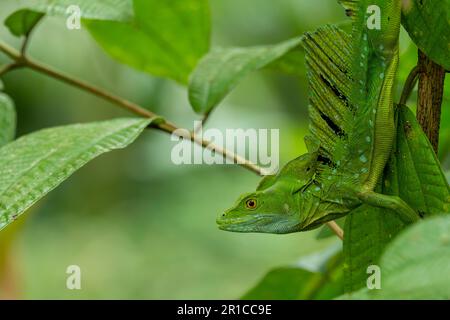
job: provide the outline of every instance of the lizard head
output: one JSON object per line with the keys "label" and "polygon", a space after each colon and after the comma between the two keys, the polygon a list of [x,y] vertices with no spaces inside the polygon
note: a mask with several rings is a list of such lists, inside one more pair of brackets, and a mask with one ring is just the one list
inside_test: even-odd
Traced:
{"label": "lizard head", "polygon": [[285,233],[294,232],[299,222],[295,214],[295,204],[282,192],[271,188],[267,190],[245,194],[239,198],[234,206],[218,217],[217,222],[220,229],[228,231],[239,232],[281,233]]}
{"label": "lizard head", "polygon": [[222,214],[218,216],[217,223],[220,229],[235,232],[250,232],[283,234],[302,230],[302,223],[300,217],[301,195],[298,194],[299,190],[306,188],[311,184],[315,173],[317,154],[306,154],[290,162],[275,176],[266,176],[261,182],[255,192],[244,194],[237,201],[234,206]]}

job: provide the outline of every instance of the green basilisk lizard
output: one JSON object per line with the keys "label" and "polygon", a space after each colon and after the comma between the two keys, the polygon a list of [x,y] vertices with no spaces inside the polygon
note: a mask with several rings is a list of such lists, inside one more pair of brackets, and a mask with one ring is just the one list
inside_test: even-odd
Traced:
{"label": "green basilisk lizard", "polygon": [[[419,215],[399,197],[383,195],[374,191],[390,155],[395,137],[393,86],[399,62],[399,35],[401,15],[401,0],[341,0],[353,22],[353,30],[351,36],[334,26],[326,26],[304,36],[302,42],[305,49],[310,87],[310,135],[305,140],[310,152],[290,162],[276,175],[263,178],[256,191],[241,196],[233,207],[218,217],[217,222],[220,229],[237,232],[290,233],[313,229],[327,222],[345,215],[363,203],[394,210],[406,224],[420,219]],[[374,18],[380,20],[371,23]]]}

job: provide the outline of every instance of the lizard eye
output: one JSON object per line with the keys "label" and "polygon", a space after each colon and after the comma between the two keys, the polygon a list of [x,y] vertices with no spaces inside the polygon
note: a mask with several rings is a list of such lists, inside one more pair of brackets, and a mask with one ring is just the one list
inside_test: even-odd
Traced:
{"label": "lizard eye", "polygon": [[257,201],[254,199],[248,199],[245,203],[246,207],[251,210],[256,209],[257,205]]}

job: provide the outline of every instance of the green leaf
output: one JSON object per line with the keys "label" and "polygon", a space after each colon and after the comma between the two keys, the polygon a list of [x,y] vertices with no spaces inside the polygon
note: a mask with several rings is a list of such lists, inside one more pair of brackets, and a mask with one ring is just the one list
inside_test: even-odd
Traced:
{"label": "green leaf", "polygon": [[70,176],[74,172],[88,162],[101,154],[116,149],[123,148],[132,142],[152,120],[148,119],[118,119],[114,120],[87,124],[79,124],[46,129],[22,137],[0,149],[0,203],[0,230],[12,222],[28,208]]}
{"label": "green leaf", "polygon": [[14,139],[16,128],[16,113],[13,101],[4,93],[0,93],[0,147],[1,147]]}
{"label": "green leaf", "polygon": [[402,21],[403,25],[416,45],[429,57],[435,62],[441,65],[448,70],[450,69],[450,55],[449,51],[450,39],[450,0],[409,0],[404,2]]}
{"label": "green leaf", "polygon": [[43,13],[34,11],[27,9],[22,9],[13,13],[5,19],[5,24],[8,28],[12,34],[18,37],[23,36],[27,36],[36,25],[40,21],[44,15]]}
{"label": "green leaf", "polygon": [[294,267],[281,267],[270,271],[258,284],[242,297],[243,300],[293,300],[297,299],[301,291],[302,285],[311,280],[316,274],[303,269]]}
{"label": "green leaf", "polygon": [[366,288],[342,298],[363,299],[450,299],[450,245],[450,216],[442,216],[426,220],[416,224],[404,232],[394,241],[389,245],[380,262],[381,276],[381,290],[370,290]]}
{"label": "green leaf", "polygon": [[449,212],[450,194],[450,189],[435,153],[428,139],[423,132],[414,115],[407,107],[400,107],[397,134],[397,151],[398,155],[396,158],[398,171],[397,174],[397,180],[399,192],[399,196],[418,212],[424,215],[428,215],[439,214],[443,212]]}
{"label": "green leaf", "polygon": [[271,271],[252,289],[241,298],[245,300],[290,300],[299,299],[303,300],[312,299],[330,299],[342,294],[343,290],[342,285],[342,262],[341,245],[339,244],[319,253],[301,259],[297,264],[293,266],[277,268]]}
{"label": "green leaf", "polygon": [[189,100],[195,112],[202,114],[207,114],[224,99],[227,94],[246,76],[252,72],[268,66],[277,66],[285,71],[289,69],[291,73],[295,73],[296,69],[283,58],[293,61],[298,61],[294,58],[293,51],[299,50],[301,38],[299,37],[276,45],[242,48],[215,49],[204,57],[200,62],[190,78],[189,89]]}
{"label": "green leaf", "polygon": [[[380,187],[384,194],[399,196],[418,212],[426,216],[444,212],[448,212],[450,199],[448,184],[443,174],[438,161],[431,146],[412,113],[407,107],[399,107],[397,125],[397,141],[388,164]],[[350,213],[347,217],[345,226],[344,253],[345,265],[344,269],[345,279],[345,291],[350,292],[358,290],[365,285],[367,278],[366,267],[378,263],[380,257],[386,246],[405,226],[400,220],[395,212],[372,207],[364,205]]]}
{"label": "green leaf", "polygon": [[189,75],[196,65],[199,59],[209,50],[210,26],[209,5],[207,0],[174,0],[170,1],[150,0],[134,0],[135,20],[130,23],[125,23],[105,21],[85,21],[84,25],[88,28],[94,38],[107,53],[120,62],[131,66],[137,69],[156,76],[172,78],[182,84],[187,84]]}
{"label": "green leaf", "polygon": [[25,0],[20,3],[24,7],[34,11],[46,14],[53,16],[68,17],[68,13],[67,11],[69,7],[75,5],[79,7],[80,9],[81,18],[100,20],[125,21],[131,21],[133,17],[132,0],[51,0]]}
{"label": "green leaf", "polygon": [[347,216],[344,232],[344,288],[345,292],[350,292],[358,290],[366,284],[367,276],[367,268],[371,265],[377,264],[386,245],[404,228],[404,224],[399,220],[394,212],[364,205],[353,211]]}

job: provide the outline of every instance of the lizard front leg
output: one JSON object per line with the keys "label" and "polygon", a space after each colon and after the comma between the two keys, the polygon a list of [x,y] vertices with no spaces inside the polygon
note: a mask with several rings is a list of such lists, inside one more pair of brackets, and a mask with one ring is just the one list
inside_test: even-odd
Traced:
{"label": "lizard front leg", "polygon": [[393,196],[385,195],[371,191],[357,193],[359,199],[363,202],[372,206],[382,208],[389,209],[394,211],[398,214],[402,221],[408,224],[413,223],[419,220],[420,216],[403,200],[397,196]]}

